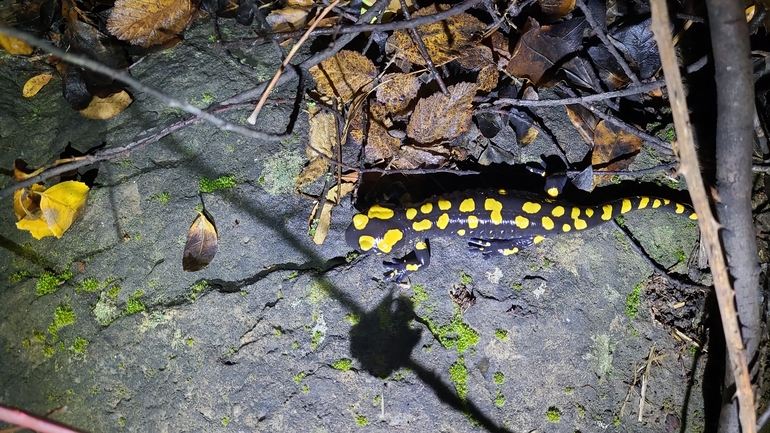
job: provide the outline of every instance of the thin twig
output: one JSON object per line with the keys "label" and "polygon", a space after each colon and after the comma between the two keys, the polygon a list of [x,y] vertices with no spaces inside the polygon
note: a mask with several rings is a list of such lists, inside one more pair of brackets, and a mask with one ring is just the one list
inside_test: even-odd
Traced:
{"label": "thin twig", "polygon": [[636,86],[641,86],[641,82],[634,72],[630,68],[626,61],[607,37],[602,28],[592,15],[590,10],[586,5],[583,0],[576,0],[575,4],[581,9],[584,14],[586,19],[606,48],[619,64],[625,73],[633,83]]}
{"label": "thin twig", "polygon": [[[409,31],[414,42],[425,61],[428,68],[430,70],[431,74],[437,82],[442,92],[445,96],[449,96],[448,90],[439,73],[438,72],[416,27],[410,27]],[[410,21],[411,17],[406,0],[400,0],[401,8],[406,21]]]}
{"label": "thin twig", "polygon": [[0,24],[0,32],[14,38],[19,39],[27,43],[59,57],[65,61],[80,66],[107,76],[125,84],[137,91],[154,97],[172,108],[178,108],[183,110],[211,123],[220,129],[227,131],[232,131],[247,137],[261,140],[274,141],[284,140],[291,137],[291,134],[270,134],[257,131],[227,122],[182,100],[171,97],[135,79],[125,72],[118,71],[80,55],[76,55],[62,50],[51,45],[43,40],[23,32]]}
{"label": "thin twig", "polygon": [[677,135],[681,160],[680,173],[685,177],[694,207],[698,215],[698,222],[703,234],[703,239],[712,272],[731,368],[735,381],[740,423],[744,433],[756,433],[756,415],[754,411],[754,397],[734,299],[735,294],[728,275],[724,252],[719,239],[719,232],[722,227],[713,215],[704,183],[699,169],[692,128],[690,124],[685,93],[670,32],[670,23],[666,0],[651,0],[652,23],[651,27],[658,46],[661,61],[668,85],[673,117]]}
{"label": "thin twig", "polygon": [[256,124],[257,117],[270,93],[275,86],[284,70],[298,50],[307,40],[309,38],[310,34],[321,21],[341,0],[336,0],[324,9],[305,33],[292,48],[284,60],[281,66],[277,71],[265,90],[257,105],[247,120],[252,125]]}
{"label": "thin twig", "polygon": [[642,383],[640,397],[638,416],[638,422],[642,422],[646,392],[647,385],[649,380],[649,375],[653,357],[654,353],[655,343],[653,343],[650,349],[646,364],[645,370],[641,378]]}
{"label": "thin twig", "polygon": [[633,87],[626,89],[572,98],[536,100],[531,100],[508,98],[501,98],[495,101],[493,105],[510,105],[517,106],[540,107],[558,106],[565,105],[603,101],[614,98],[646,93],[653,90],[666,86],[665,80],[655,81],[656,82],[645,83],[638,87]]}
{"label": "thin twig", "polygon": [[77,433],[80,431],[59,424],[54,421],[36,416],[20,410],[0,405],[0,419],[9,423],[24,427],[42,433]]}

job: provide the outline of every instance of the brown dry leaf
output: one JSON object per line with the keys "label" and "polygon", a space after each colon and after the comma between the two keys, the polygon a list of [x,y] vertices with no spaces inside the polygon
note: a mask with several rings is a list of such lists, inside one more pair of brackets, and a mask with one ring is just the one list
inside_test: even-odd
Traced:
{"label": "brown dry leaf", "polygon": [[[24,215],[17,223],[17,228],[28,231],[37,239],[49,236],[60,238],[71,225],[84,206],[90,189],[84,182],[70,181],[65,181],[43,190],[33,186],[32,190],[25,190],[27,195],[32,194],[39,194],[39,209],[36,205],[35,200],[24,196],[26,194],[14,195],[15,200],[18,199]],[[14,204],[14,211],[19,212]]]}
{"label": "brown dry leaf", "polygon": [[541,10],[553,20],[563,17],[573,10],[575,6],[575,0],[538,0]]}
{"label": "brown dry leaf", "polygon": [[510,44],[510,38],[503,35],[500,31],[496,31],[489,38],[494,57],[496,61],[497,65],[500,70],[504,70],[507,66],[510,60],[511,53]]}
{"label": "brown dry leaf", "polygon": [[456,60],[462,67],[466,69],[479,71],[476,81],[479,87],[479,91],[484,92],[488,92],[496,87],[499,76],[495,62],[493,58],[493,52],[491,48],[483,45],[478,45],[467,50],[463,56]]}
{"label": "brown dry leaf", "polygon": [[569,119],[584,140],[589,146],[593,146],[594,136],[594,132],[599,121],[599,119],[587,108],[581,105],[565,105]]}
{"label": "brown dry leaf", "polygon": [[486,93],[496,88],[499,78],[499,73],[495,65],[488,65],[480,70],[477,79],[478,91]]}
{"label": "brown dry leaf", "polygon": [[308,159],[311,162],[306,166],[298,177],[296,185],[298,189],[315,180],[326,173],[329,168],[329,163],[327,159],[321,157],[318,153],[319,151],[328,158],[332,158],[333,154],[333,149],[337,140],[338,133],[337,128],[338,124],[335,115],[328,111],[323,111],[316,106],[309,109],[309,140],[306,152]]}
{"label": "brown dry leaf", "polygon": [[277,33],[295,31],[304,28],[307,23],[308,15],[308,10],[303,8],[287,6],[288,7],[273,11],[266,17],[266,19],[272,30]]}
{"label": "brown dry leaf", "polygon": [[411,102],[417,94],[420,87],[419,79],[413,74],[393,73],[384,75],[376,91],[376,96],[377,100],[385,105],[390,114],[395,114],[406,108]]}
{"label": "brown dry leaf", "polygon": [[[318,218],[318,222],[315,228],[315,232],[313,236],[313,242],[319,245],[323,243],[328,233],[330,226],[332,209],[337,203],[338,190],[339,192],[339,197],[342,198],[351,192],[355,187],[355,183],[342,183],[344,184],[334,186],[328,191],[325,202]],[[318,204],[316,204],[311,214],[310,225],[313,223],[318,208]]]}
{"label": "brown dry leaf", "polygon": [[[446,20],[424,25],[417,27],[417,32],[421,37],[429,55],[434,64],[442,65],[462,55],[469,48],[477,44],[480,40],[485,31],[485,25],[478,19],[467,13],[463,13],[451,17]],[[426,62],[413,40],[410,32],[403,29],[396,30],[387,40],[386,47],[389,52],[395,51],[413,63],[426,66]],[[415,12],[412,16],[413,18],[432,15],[438,12],[447,10],[452,6],[444,5],[432,5]]]}
{"label": "brown dry leaf", "polygon": [[126,91],[121,91],[105,98],[94,96],[90,104],[86,108],[79,111],[81,115],[87,118],[97,120],[102,120],[111,118],[119,114],[133,102],[130,96]]}
{"label": "brown dry leaf", "polygon": [[26,98],[29,98],[37,94],[45,85],[49,83],[53,76],[52,74],[41,74],[31,78],[27,81],[23,87],[22,95]]}
{"label": "brown dry leaf", "polygon": [[314,1],[312,0],[287,0],[286,2],[286,6],[288,7],[301,8],[306,8],[306,10],[314,5]]}
{"label": "brown dry leaf", "polygon": [[438,92],[427,98],[418,101],[407,127],[407,135],[413,140],[419,143],[426,144],[441,141],[447,141],[457,137],[468,129],[472,116],[472,102],[478,86],[474,83],[459,83],[448,87],[449,95],[448,97]]}
{"label": "brown dry leaf", "polygon": [[636,135],[627,132],[603,120],[597,124],[594,133],[594,147],[591,162],[594,168],[595,180],[597,184],[611,179],[612,175],[600,175],[601,170],[617,171],[626,170],[641,149],[643,143],[641,138]]}
{"label": "brown dry leaf", "polygon": [[118,38],[139,46],[148,47],[165,42],[172,39],[182,32],[191,19],[194,9],[190,0],[116,0],[107,23],[107,30]]}
{"label": "brown dry leaf", "polygon": [[368,163],[374,163],[389,159],[398,153],[401,144],[401,140],[390,135],[385,127],[377,121],[370,121],[368,124],[368,132],[366,135],[365,160]]}
{"label": "brown dry leaf", "polygon": [[182,266],[184,270],[190,272],[199,271],[209,265],[214,258],[216,254],[218,246],[218,236],[215,227],[204,214],[203,212],[197,211],[199,215],[188,230],[187,239],[184,249]]}
{"label": "brown dry leaf", "polygon": [[0,33],[0,48],[2,48],[10,54],[15,55],[30,55],[33,51],[33,47],[18,39],[12,38]]}
{"label": "brown dry leaf", "polygon": [[308,70],[316,82],[318,92],[329,98],[338,98],[341,103],[345,104],[353,100],[356,95],[369,92],[373,87],[378,72],[372,61],[358,52],[347,50],[342,50],[333,56]]}
{"label": "brown dry leaf", "polygon": [[404,146],[399,150],[398,158],[394,159],[391,165],[392,169],[402,170],[422,168],[433,168],[445,166],[451,155],[449,150],[446,146],[437,145],[428,147]]}
{"label": "brown dry leaf", "polygon": [[529,79],[538,86],[545,86],[551,84],[564,58],[569,55],[574,55],[580,48],[586,23],[583,18],[571,20],[554,25],[540,26],[538,22],[530,18],[521,37],[517,43],[507,68],[508,72],[516,77]]}

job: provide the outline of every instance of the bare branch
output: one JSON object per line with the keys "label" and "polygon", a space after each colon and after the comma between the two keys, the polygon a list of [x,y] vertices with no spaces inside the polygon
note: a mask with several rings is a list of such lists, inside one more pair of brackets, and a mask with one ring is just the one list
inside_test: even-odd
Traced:
{"label": "bare branch", "polygon": [[290,138],[292,134],[270,134],[253,130],[248,128],[230,123],[208,113],[184,101],[176,99],[138,81],[125,72],[118,71],[83,56],[70,53],[55,47],[43,40],[21,31],[0,24],[0,33],[23,41],[31,45],[35,46],[68,62],[97,72],[129,86],[136,91],[150,95],[161,101],[170,107],[181,109],[211,123],[222,130],[235,132],[244,136],[261,140],[278,141]]}

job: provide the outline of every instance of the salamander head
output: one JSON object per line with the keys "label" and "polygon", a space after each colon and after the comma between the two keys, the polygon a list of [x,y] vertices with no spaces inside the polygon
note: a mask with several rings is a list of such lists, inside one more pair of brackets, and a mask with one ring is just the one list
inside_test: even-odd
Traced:
{"label": "salamander head", "polygon": [[346,231],[345,237],[349,246],[363,252],[372,251],[386,253],[390,253],[395,246],[407,236],[405,232],[398,224],[399,219],[394,217],[396,214],[394,210],[383,206],[375,205],[366,214],[362,213],[354,215],[353,220],[351,224]]}

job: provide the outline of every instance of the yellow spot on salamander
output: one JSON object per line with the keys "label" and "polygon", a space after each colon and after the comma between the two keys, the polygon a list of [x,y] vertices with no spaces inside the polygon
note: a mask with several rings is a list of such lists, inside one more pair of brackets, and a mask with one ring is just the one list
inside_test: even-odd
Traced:
{"label": "yellow spot on salamander", "polygon": [[451,209],[452,204],[449,200],[443,199],[439,199],[438,202],[438,206],[440,210],[445,211]]}
{"label": "yellow spot on salamander", "polygon": [[680,203],[676,203],[675,206],[676,206],[675,211],[678,214],[680,214],[684,212],[685,211],[685,207],[681,204]]}
{"label": "yellow spot on salamander", "polygon": [[478,225],[479,221],[477,217],[473,215],[469,215],[467,220],[469,228],[472,229],[474,229],[478,227]]}
{"label": "yellow spot on salamander", "polygon": [[585,208],[585,213],[588,218],[590,218],[592,217],[594,213],[594,209],[592,208],[587,208],[586,210]]}
{"label": "yellow spot on salamander", "polygon": [[601,218],[602,220],[607,221],[611,220],[612,218],[612,213],[613,209],[612,205],[608,204],[606,204],[602,206],[603,212]]}
{"label": "yellow spot on salamander", "polygon": [[666,205],[668,205],[671,201],[668,199],[663,199],[663,203]]}
{"label": "yellow spot on salamander", "polygon": [[574,220],[574,225],[577,230],[582,230],[586,228],[587,228],[587,224],[585,220],[577,218],[577,219]]}
{"label": "yellow spot on salamander", "polygon": [[580,216],[581,210],[579,207],[573,207],[571,213],[571,218],[574,219],[578,218]]}
{"label": "yellow spot on salamander", "polygon": [[689,217],[689,219],[694,220],[698,220],[698,217],[696,213],[692,213]]}
{"label": "yellow spot on salamander", "polygon": [[381,252],[386,253],[390,253],[394,245],[398,242],[403,238],[403,234],[401,230],[397,229],[391,229],[386,232],[382,239],[377,242],[377,247]]}
{"label": "yellow spot on salamander", "polygon": [[462,212],[473,212],[475,209],[475,201],[471,198],[467,198],[460,203],[459,210]]}
{"label": "yellow spot on salamander", "polygon": [[407,264],[406,266],[406,270],[411,271],[413,272],[418,270],[420,266],[418,265],[420,264]]}
{"label": "yellow spot on salamander", "polygon": [[369,221],[369,219],[366,215],[360,214],[356,214],[353,218],[353,223],[354,227],[358,230],[363,230],[367,225]]}
{"label": "yellow spot on salamander", "polygon": [[394,212],[392,209],[379,205],[375,205],[370,207],[367,214],[369,218],[373,218],[385,220],[392,218],[394,216]]}
{"label": "yellow spot on salamander", "polygon": [[458,235],[460,236],[464,236],[466,234],[466,230],[464,229],[459,229],[457,232]]}
{"label": "yellow spot on salamander", "polygon": [[531,214],[535,214],[539,212],[542,206],[538,203],[532,202],[525,202],[522,206],[522,210],[527,213]]}
{"label": "yellow spot on salamander", "polygon": [[362,251],[369,251],[374,245],[375,239],[371,236],[364,235],[359,237],[359,246]]}
{"label": "yellow spot on salamander", "polygon": [[439,229],[443,230],[448,226],[449,222],[449,217],[447,213],[443,213],[438,219],[436,225]]}
{"label": "yellow spot on salamander", "polygon": [[624,214],[628,212],[632,209],[632,205],[630,200],[628,199],[623,199],[622,202],[621,209],[621,213]]}
{"label": "yellow spot on salamander", "polygon": [[425,203],[420,207],[420,211],[424,214],[426,214],[430,213],[433,209],[433,204],[431,203]]}
{"label": "yellow spot on salamander", "polygon": [[535,236],[533,240],[534,243],[537,244],[541,242],[545,239],[543,236],[541,236],[537,235],[539,236]]}
{"label": "yellow spot on salamander", "polygon": [[516,247],[515,247],[511,249],[504,249],[502,252],[503,255],[506,256],[517,253],[520,250]]}
{"label": "yellow spot on salamander", "polygon": [[428,219],[424,219],[424,220],[417,222],[412,223],[412,228],[416,231],[422,231],[429,230],[432,226],[432,222]]}
{"label": "yellow spot on salamander", "polygon": [[558,218],[559,217],[563,216],[565,214],[565,210],[563,206],[556,206],[552,209],[551,213],[553,216]]}
{"label": "yellow spot on salamander", "polygon": [[551,187],[546,191],[548,195],[552,197],[556,197],[559,195],[559,191],[558,188],[554,187]]}
{"label": "yellow spot on salamander", "polygon": [[650,200],[649,197],[641,197],[639,202],[638,209],[645,209],[648,205]]}
{"label": "yellow spot on salamander", "polygon": [[655,209],[661,206],[662,203],[661,202],[659,199],[654,199],[653,203],[652,208]]}
{"label": "yellow spot on salamander", "polygon": [[571,230],[571,226],[570,225],[565,223],[562,227],[562,231],[565,232],[565,233],[570,231]]}
{"label": "yellow spot on salamander", "polygon": [[518,215],[515,219],[515,223],[518,228],[523,229],[527,228],[529,225],[529,220],[525,217]]}
{"label": "yellow spot on salamander", "polygon": [[420,241],[415,244],[415,249],[418,250],[424,250],[428,248],[428,246],[426,242]]}
{"label": "yellow spot on salamander", "polygon": [[549,217],[547,216],[543,216],[541,220],[541,225],[547,230],[551,230],[554,228],[554,224],[553,220]]}
{"label": "yellow spot on salamander", "polygon": [[501,195],[506,195],[508,194],[507,190],[503,189],[499,189],[498,192]]}
{"label": "yellow spot on salamander", "polygon": [[417,213],[417,210],[414,208],[408,208],[406,211],[406,216],[408,220],[412,220],[416,217]]}
{"label": "yellow spot on salamander", "polygon": [[502,223],[502,218],[501,211],[503,206],[501,202],[492,198],[486,198],[484,206],[485,210],[491,211],[490,219],[494,225],[498,225]]}

